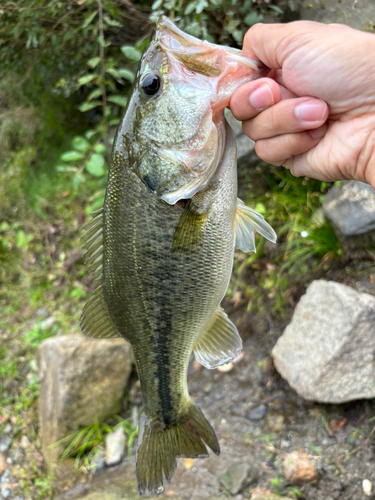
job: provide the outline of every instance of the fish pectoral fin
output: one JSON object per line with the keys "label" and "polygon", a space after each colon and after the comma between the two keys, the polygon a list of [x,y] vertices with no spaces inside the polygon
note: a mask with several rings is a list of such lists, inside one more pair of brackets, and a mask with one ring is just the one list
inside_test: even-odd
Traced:
{"label": "fish pectoral fin", "polygon": [[87,269],[98,279],[100,279],[102,275],[103,247],[103,208],[100,209],[90,214],[94,217],[81,228],[84,232],[81,238],[84,242],[82,248],[86,250],[84,256]]}
{"label": "fish pectoral fin", "polygon": [[235,247],[244,252],[256,252],[254,233],[256,231],[271,242],[276,243],[277,235],[270,225],[266,222],[263,216],[254,210],[244,205],[243,201],[237,198],[237,204],[235,214]]}
{"label": "fish pectoral fin", "polygon": [[195,250],[198,246],[203,234],[203,229],[207,219],[208,213],[197,213],[192,206],[191,200],[190,199],[185,208],[175,229],[173,241],[173,250],[181,252]]}
{"label": "fish pectoral fin", "polygon": [[85,305],[80,320],[81,331],[87,336],[95,338],[117,338],[121,337],[124,338],[118,331],[110,315],[107,304],[104,298],[102,284],[96,288],[96,289],[91,297]]}
{"label": "fish pectoral fin", "polygon": [[194,346],[194,354],[197,361],[208,369],[212,369],[229,362],[237,357],[241,351],[242,347],[242,341],[239,335],[236,327],[228,317],[220,306],[216,311],[209,327],[203,335]]}

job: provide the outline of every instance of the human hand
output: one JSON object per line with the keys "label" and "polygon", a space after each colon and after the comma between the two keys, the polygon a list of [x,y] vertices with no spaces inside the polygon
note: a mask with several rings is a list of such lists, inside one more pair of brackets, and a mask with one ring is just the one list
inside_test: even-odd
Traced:
{"label": "human hand", "polygon": [[236,119],[243,121],[243,131],[255,141],[255,150],[259,157],[270,163],[288,168],[294,176],[306,176],[327,181],[354,179],[369,183],[375,188],[375,35],[355,30],[343,25],[327,25],[306,21],[298,21],[289,24],[255,25],[246,33],[242,54],[247,57],[260,60],[272,70],[269,77],[250,82],[240,87],[230,100],[230,108]]}

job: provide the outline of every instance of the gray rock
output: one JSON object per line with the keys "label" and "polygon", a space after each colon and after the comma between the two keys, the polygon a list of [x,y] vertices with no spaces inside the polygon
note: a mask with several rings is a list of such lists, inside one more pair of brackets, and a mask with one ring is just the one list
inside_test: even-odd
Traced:
{"label": "gray rock", "polygon": [[267,406],[263,404],[262,404],[250,411],[249,415],[249,419],[253,421],[261,420],[265,417],[267,410]]}
{"label": "gray rock", "polygon": [[359,235],[371,231],[375,229],[375,190],[370,186],[364,183],[356,181],[343,181],[338,186],[334,186],[326,196],[323,205],[323,209],[326,216],[344,238]]}
{"label": "gray rock", "polygon": [[324,3],[320,0],[302,0],[301,5],[300,14],[302,19],[312,20],[325,23],[339,23],[347,25],[357,29],[366,29],[371,30],[375,20],[375,2],[367,0],[324,0]]}
{"label": "gray rock", "polygon": [[349,287],[337,283],[320,280],[312,283],[297,305],[292,320],[276,343],[272,353],[276,369],[303,398],[313,401],[336,404],[358,399],[375,397],[375,296],[357,292]]}
{"label": "gray rock", "polygon": [[119,427],[117,430],[107,435],[106,440],[106,445],[105,462],[107,466],[111,466],[118,465],[122,460],[124,456],[126,443],[126,438],[125,433],[123,427]]}
{"label": "gray rock", "polygon": [[79,334],[49,338],[39,346],[38,355],[40,386],[40,396],[39,401],[41,420],[42,449],[48,474],[54,478],[56,491],[64,487],[65,481],[71,479],[73,466],[66,461],[57,461],[67,445],[50,446],[79,429],[93,424],[97,421],[101,422],[120,411],[122,399],[132,367],[133,359],[130,345],[122,339],[91,339]]}
{"label": "gray rock", "polygon": [[236,495],[238,493],[248,484],[252,481],[254,475],[250,473],[252,470],[249,464],[243,463],[236,463],[231,465],[227,471],[220,477],[220,482],[232,495]]}

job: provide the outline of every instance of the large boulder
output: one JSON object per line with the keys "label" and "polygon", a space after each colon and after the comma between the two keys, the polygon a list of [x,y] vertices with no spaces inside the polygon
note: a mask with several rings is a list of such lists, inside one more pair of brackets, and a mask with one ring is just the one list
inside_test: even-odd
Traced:
{"label": "large boulder", "polygon": [[357,292],[349,287],[333,282],[319,280],[312,283],[297,305],[291,322],[277,342],[272,352],[275,367],[299,395],[308,400],[326,403],[341,403],[358,399],[375,397],[375,296]]}
{"label": "large boulder", "polygon": [[51,446],[79,429],[105,420],[120,411],[121,403],[133,364],[132,350],[129,344],[122,339],[90,339],[79,334],[48,338],[39,346],[38,355],[40,386],[40,395],[39,402],[40,408],[42,447],[47,471],[55,480],[56,490],[61,489],[67,479],[71,478],[73,464],[59,462],[58,459],[67,447],[67,443],[56,446]]}

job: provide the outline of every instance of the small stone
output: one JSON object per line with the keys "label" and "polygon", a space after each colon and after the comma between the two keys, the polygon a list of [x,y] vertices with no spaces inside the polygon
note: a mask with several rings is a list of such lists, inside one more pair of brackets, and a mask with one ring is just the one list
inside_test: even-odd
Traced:
{"label": "small stone", "polygon": [[91,460],[89,468],[89,471],[94,474],[104,469],[106,464],[105,463],[105,455],[106,457],[104,450],[98,449]]}
{"label": "small stone", "polygon": [[30,444],[30,443],[26,435],[22,435],[20,442],[20,446],[23,448],[27,448]]}
{"label": "small stone", "polygon": [[107,466],[112,466],[116,465],[120,463],[123,457],[125,452],[126,438],[125,433],[123,427],[119,427],[117,430],[107,435],[106,440],[106,445],[105,462]]}
{"label": "small stone", "polygon": [[185,458],[184,461],[184,466],[185,470],[190,470],[192,469],[194,465],[197,460],[198,459]]}
{"label": "small stone", "polygon": [[43,330],[49,329],[50,328],[56,323],[56,319],[54,316],[50,316],[43,321],[39,323],[39,328]]}
{"label": "small stone", "polygon": [[227,471],[220,477],[220,482],[232,495],[236,495],[238,493],[248,484],[254,479],[254,475],[251,472],[251,468],[249,464],[243,463],[236,463],[231,465]]}
{"label": "small stone", "polygon": [[266,405],[262,404],[252,410],[249,415],[249,419],[253,421],[261,420],[265,417],[267,410],[267,409]]}
{"label": "small stone", "polygon": [[283,449],[288,448],[292,445],[291,441],[285,439],[281,439],[280,444],[280,448]]}
{"label": "small stone", "polygon": [[373,485],[371,481],[367,479],[364,479],[362,483],[362,488],[365,495],[369,497],[372,496],[373,490]]}
{"label": "small stone", "polygon": [[313,482],[317,480],[317,473],[315,465],[312,462],[306,452],[300,450],[294,451],[285,455],[283,459],[283,467],[285,478],[291,483],[296,485],[299,484],[305,484]]}
{"label": "small stone", "polygon": [[3,431],[4,434],[10,434],[12,430],[12,425],[8,423],[8,424],[5,425]]}
{"label": "small stone", "polygon": [[207,381],[203,386],[202,390],[207,394],[208,393],[212,390],[213,384],[213,382],[211,381]]}
{"label": "small stone", "polygon": [[269,429],[273,432],[274,432],[278,433],[282,431],[284,427],[285,417],[277,412],[272,411],[267,414],[267,418],[266,419]]}
{"label": "small stone", "polygon": [[231,362],[229,363],[228,363],[218,367],[217,369],[219,372],[226,373],[232,370],[234,366],[232,362]]}
{"label": "small stone", "polygon": [[8,450],[9,447],[12,442],[12,438],[11,437],[7,435],[2,435],[4,436],[0,436],[0,453]]}
{"label": "small stone", "polygon": [[0,455],[0,475],[6,470],[8,466],[5,458],[3,454],[1,452]]}

